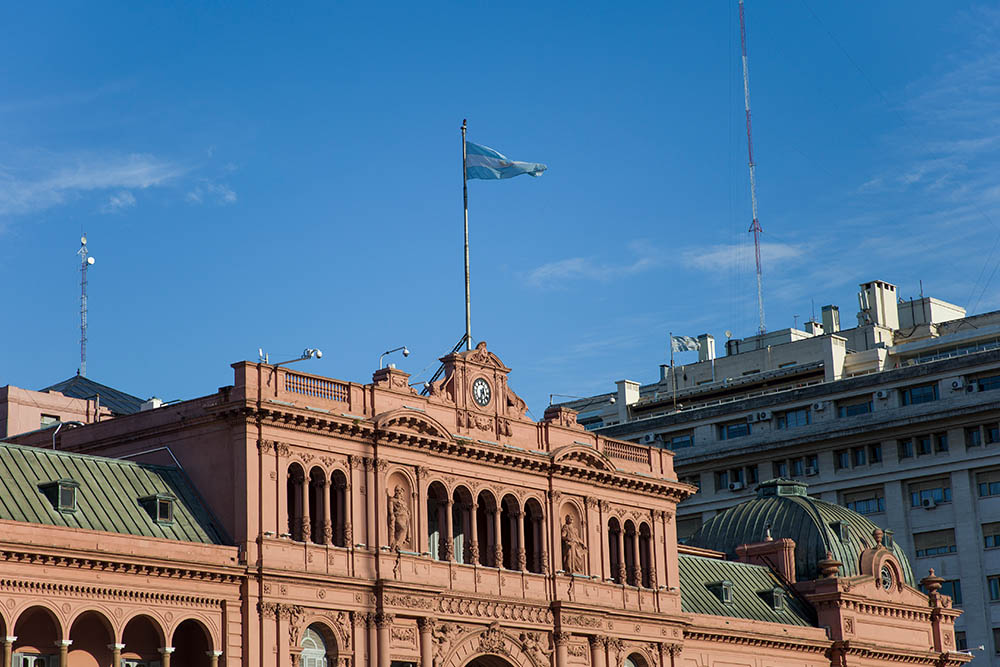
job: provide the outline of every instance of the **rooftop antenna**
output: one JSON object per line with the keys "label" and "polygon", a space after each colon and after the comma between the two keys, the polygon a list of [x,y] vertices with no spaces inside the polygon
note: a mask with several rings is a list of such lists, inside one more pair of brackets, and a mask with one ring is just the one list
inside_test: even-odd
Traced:
{"label": "rooftop antenna", "polygon": [[87,237],[85,233],[81,236],[81,246],[77,253],[81,258],[81,305],[80,309],[81,323],[80,356],[81,355],[80,367],[78,373],[81,377],[86,377],[87,373],[87,321],[88,305],[87,288],[88,282],[87,275],[89,266],[91,266],[95,263],[95,259],[89,255],[87,243]]}
{"label": "rooftop antenna", "polygon": [[762,288],[762,270],[760,246],[760,235],[762,231],[758,218],[755,179],[755,166],[753,158],[752,145],[751,117],[749,87],[747,51],[744,9],[744,0],[739,0],[740,33],[741,41],[743,80],[745,96],[745,108],[750,180],[750,188],[752,207],[752,222],[748,231],[753,234],[755,250],[757,290],[757,297],[759,316],[759,333],[762,334],[766,332]]}

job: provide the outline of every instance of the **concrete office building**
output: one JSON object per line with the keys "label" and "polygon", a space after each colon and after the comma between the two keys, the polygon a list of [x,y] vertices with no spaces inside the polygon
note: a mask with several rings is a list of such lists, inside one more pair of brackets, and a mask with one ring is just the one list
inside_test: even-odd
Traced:
{"label": "concrete office building", "polygon": [[659,381],[644,386],[630,380],[618,381],[616,391],[566,404],[579,412],[580,423],[602,435],[673,449],[679,478],[699,487],[699,492],[678,506],[678,535],[691,537],[708,518],[752,496],[758,483],[776,476],[808,481],[810,495],[859,511],[887,530],[921,572],[931,568],[946,579],[944,589],[965,612],[957,624],[959,647],[985,645],[985,659],[1000,666],[1000,390],[1000,311],[967,317],[963,308],[929,297],[903,301],[892,284],[875,281],[860,285],[857,326],[842,329],[838,307],[824,306],[821,322],[726,342],[725,356],[716,358],[713,337],[699,336],[699,361],[674,367],[661,365]]}

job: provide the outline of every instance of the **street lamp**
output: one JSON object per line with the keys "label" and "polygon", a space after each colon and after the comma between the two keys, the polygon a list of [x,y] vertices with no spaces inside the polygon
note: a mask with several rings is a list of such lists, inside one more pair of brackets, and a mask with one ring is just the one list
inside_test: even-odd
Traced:
{"label": "street lamp", "polygon": [[388,350],[380,355],[379,362],[379,369],[383,369],[383,361],[384,357],[390,354],[401,350],[404,357],[409,357],[410,352],[405,345],[399,347]]}

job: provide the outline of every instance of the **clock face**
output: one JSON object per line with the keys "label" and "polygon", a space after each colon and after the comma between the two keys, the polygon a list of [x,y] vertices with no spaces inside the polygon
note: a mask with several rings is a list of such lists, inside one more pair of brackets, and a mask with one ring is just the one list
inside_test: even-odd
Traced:
{"label": "clock face", "polygon": [[891,570],[888,565],[883,565],[880,572],[880,582],[883,588],[888,591],[893,587],[893,575]]}
{"label": "clock face", "polygon": [[477,378],[472,385],[472,394],[475,401],[479,406],[484,407],[489,404],[491,397],[491,389],[489,384],[484,378]]}

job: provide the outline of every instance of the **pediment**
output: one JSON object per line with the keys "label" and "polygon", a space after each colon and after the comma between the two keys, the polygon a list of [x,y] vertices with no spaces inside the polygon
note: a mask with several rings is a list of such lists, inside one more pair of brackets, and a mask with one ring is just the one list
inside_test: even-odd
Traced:
{"label": "pediment", "polygon": [[375,419],[376,427],[383,430],[400,430],[445,440],[452,440],[452,435],[444,425],[423,413],[403,408],[378,415]]}
{"label": "pediment", "polygon": [[497,370],[505,374],[510,372],[510,369],[506,367],[496,355],[488,350],[485,341],[480,341],[474,349],[460,352],[442,358],[441,361],[445,363],[450,360],[459,359],[468,363]]}
{"label": "pediment", "polygon": [[553,462],[572,465],[610,472],[615,472],[615,466],[604,454],[593,448],[581,445],[575,445],[562,448],[553,452]]}

